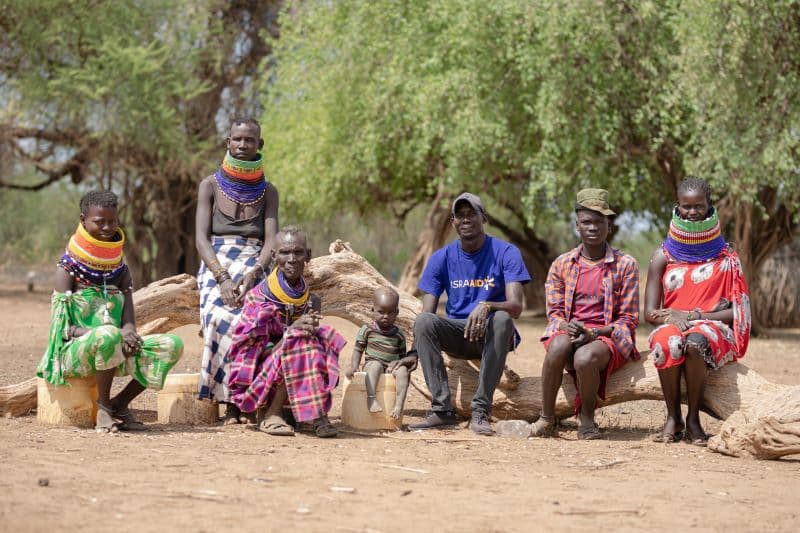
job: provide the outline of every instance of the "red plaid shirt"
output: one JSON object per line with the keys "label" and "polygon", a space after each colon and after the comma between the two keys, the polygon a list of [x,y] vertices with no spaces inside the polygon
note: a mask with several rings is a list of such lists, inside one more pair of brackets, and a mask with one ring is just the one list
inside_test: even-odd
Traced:
{"label": "red plaid shirt", "polygon": [[[630,256],[607,245],[605,258],[603,263],[604,271],[603,283],[604,291],[604,324],[613,326],[611,338],[623,357],[629,360],[638,360],[640,355],[635,345],[635,331],[638,325],[639,313],[638,267],[636,261]],[[582,244],[574,249],[561,255],[551,264],[545,284],[548,323],[541,341],[546,340],[558,331],[562,323],[570,322],[573,309],[573,301],[580,268],[579,262]]]}

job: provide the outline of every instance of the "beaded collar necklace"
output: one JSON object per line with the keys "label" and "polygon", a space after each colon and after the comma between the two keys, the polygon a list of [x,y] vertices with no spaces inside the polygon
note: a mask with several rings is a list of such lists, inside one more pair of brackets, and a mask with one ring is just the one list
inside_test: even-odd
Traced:
{"label": "beaded collar necklace", "polygon": [[87,232],[83,225],[79,224],[77,230],[69,240],[64,254],[57,264],[72,276],[76,277],[87,285],[101,285],[105,287],[107,282],[121,274],[125,267],[123,259],[123,249],[125,238],[123,230],[119,228],[113,240],[109,242],[96,239]]}
{"label": "beaded collar necklace", "polygon": [[708,261],[717,257],[726,247],[726,243],[721,233],[721,229],[716,210],[712,207],[706,220],[694,222],[683,219],[679,216],[677,208],[673,211],[673,215],[667,236],[663,244],[664,249],[676,260],[687,263],[696,263]]}
{"label": "beaded collar necklace", "polygon": [[304,278],[300,277],[300,284],[298,288],[292,287],[286,280],[282,272],[275,268],[261,285],[264,296],[270,301],[276,304],[282,312],[287,324],[297,318],[304,313],[307,307],[310,293]]}
{"label": "beaded collar necklace", "polygon": [[256,160],[248,161],[236,159],[228,151],[221,166],[214,174],[215,180],[220,190],[224,196],[233,202],[245,206],[254,205],[260,203],[265,194],[267,186],[263,172],[263,162],[260,152]]}

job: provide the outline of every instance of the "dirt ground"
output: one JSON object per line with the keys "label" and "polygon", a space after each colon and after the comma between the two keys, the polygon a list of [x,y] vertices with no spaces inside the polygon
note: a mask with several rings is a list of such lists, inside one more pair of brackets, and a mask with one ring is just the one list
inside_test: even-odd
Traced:
{"label": "dirt ground", "polygon": [[[366,436],[343,432],[337,439],[321,440],[305,434],[290,438],[270,437],[245,426],[177,428],[155,424],[155,395],[148,391],[134,402],[139,417],[154,423],[146,433],[99,435],[90,430],[43,426],[33,416],[0,419],[0,531],[179,531],[276,530],[376,532],[403,531],[418,528],[431,531],[630,530],[751,530],[796,531],[800,514],[800,457],[764,462],[728,458],[688,444],[655,444],[649,439],[663,421],[665,410],[660,402],[641,401],[603,408],[598,419],[607,439],[589,442],[577,441],[573,418],[557,439],[476,438],[468,429]],[[0,386],[32,377],[46,341],[49,316],[49,293],[43,289],[29,295],[21,286],[0,285]],[[746,363],[773,382],[800,385],[800,330],[783,330],[752,341]],[[525,340],[508,364],[522,375],[538,375],[544,352],[537,340],[544,321],[523,316],[518,325]],[[174,371],[197,372],[201,342],[194,326],[177,330],[186,343],[186,354]],[[417,391],[411,391],[405,423],[423,416],[428,403]],[[352,342],[357,329],[351,323],[329,319]],[[338,389],[332,419],[339,421],[341,393]],[[719,429],[719,422],[705,418],[706,427],[712,433]],[[342,356],[342,367],[350,362],[349,346]],[[639,332],[639,345],[643,348],[647,331]]]}

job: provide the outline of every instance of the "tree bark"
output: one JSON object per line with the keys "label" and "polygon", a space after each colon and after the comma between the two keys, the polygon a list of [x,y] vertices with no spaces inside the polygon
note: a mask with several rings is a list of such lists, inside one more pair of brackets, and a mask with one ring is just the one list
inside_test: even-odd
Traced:
{"label": "tree bark", "polygon": [[416,250],[404,267],[398,285],[401,290],[415,296],[419,295],[417,285],[428,259],[432,253],[444,245],[450,226],[450,210],[447,204],[447,196],[441,187],[437,193],[431,204],[426,216],[424,225],[418,237]]}
{"label": "tree bark", "polygon": [[0,415],[13,416],[24,416],[30,413],[32,409],[36,408],[37,402],[37,378],[34,377],[23,382],[15,384],[0,387]]}
{"label": "tree bark", "polygon": [[[735,201],[728,196],[717,202],[721,226],[725,228],[732,222],[733,233],[727,237],[733,242],[741,261],[745,278],[751,286],[758,279],[762,267],[767,259],[780,247],[791,242],[798,225],[794,220],[793,213],[785,204],[779,201],[778,191],[771,187],[761,187],[758,192],[758,205],[751,201]],[[763,319],[758,300],[751,299],[753,327],[752,331],[755,336],[771,325]]]}

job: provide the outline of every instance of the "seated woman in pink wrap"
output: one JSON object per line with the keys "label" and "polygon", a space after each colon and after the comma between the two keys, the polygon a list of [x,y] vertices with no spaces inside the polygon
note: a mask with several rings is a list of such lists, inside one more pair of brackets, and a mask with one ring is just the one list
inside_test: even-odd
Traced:
{"label": "seated woman in pink wrap", "polygon": [[282,416],[284,406],[288,404],[297,423],[309,422],[318,437],[336,437],[337,429],[328,421],[327,414],[332,404],[332,392],[339,381],[338,355],[347,341],[330,326],[320,326],[320,299],[309,292],[302,273],[310,256],[305,236],[299,228],[288,225],[276,235],[272,255],[276,267],[268,277],[247,294],[241,314],[234,328],[229,356],[230,360],[229,385],[232,400],[242,412],[249,413],[265,407],[265,415],[259,426],[260,430],[272,435],[294,435],[294,430]]}

